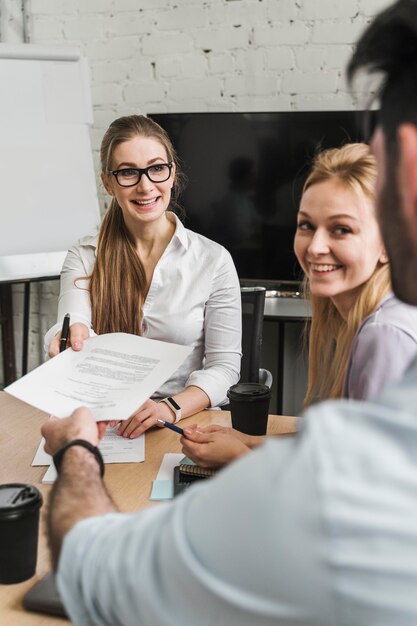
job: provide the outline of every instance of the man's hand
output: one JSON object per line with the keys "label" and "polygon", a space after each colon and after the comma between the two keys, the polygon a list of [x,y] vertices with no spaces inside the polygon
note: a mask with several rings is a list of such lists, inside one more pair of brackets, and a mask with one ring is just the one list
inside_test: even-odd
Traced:
{"label": "man's hand", "polygon": [[250,448],[236,435],[234,430],[221,427],[213,429],[214,425],[203,430],[199,430],[195,427],[188,427],[184,429],[185,436],[181,437],[182,449],[183,453],[197,464],[203,467],[217,468],[227,464],[250,451]]}
{"label": "man's hand", "polygon": [[[169,422],[173,422],[175,417],[173,413],[165,403],[159,403],[150,399],[145,402],[133,416],[126,420],[122,421],[117,431],[117,434],[127,438],[137,438],[147,430],[154,426],[159,426],[157,419],[162,419]],[[109,424],[112,425],[113,421]]]}
{"label": "man's hand", "polygon": [[[50,499],[48,515],[48,528],[49,544],[52,556],[53,568],[57,569],[62,543],[65,536],[77,522],[88,517],[102,514],[116,510],[114,505],[106,491],[94,456],[87,450],[79,446],[74,446],[65,453],[58,477],[53,487]],[[41,431],[45,439],[45,451],[53,455],[67,443],[75,439],[83,439],[97,446],[106,429],[107,422],[95,422],[89,409],[85,408],[79,408],[68,418],[52,418],[43,425]]]}
{"label": "man's hand", "polygon": [[[78,351],[82,350],[83,346],[85,340],[89,338],[89,328],[85,324],[79,323],[75,323],[70,326],[70,334],[67,346],[72,348],[73,350]],[[54,337],[49,347],[48,355],[52,357],[56,356],[59,352],[60,345],[61,331],[59,331]]]}
{"label": "man's hand", "polygon": [[53,455],[68,442],[77,439],[84,439],[97,446],[106,429],[107,423],[103,422],[96,423],[89,409],[85,408],[79,408],[73,412],[71,416],[63,419],[52,417],[42,426],[41,432],[45,439],[45,450],[48,454]]}

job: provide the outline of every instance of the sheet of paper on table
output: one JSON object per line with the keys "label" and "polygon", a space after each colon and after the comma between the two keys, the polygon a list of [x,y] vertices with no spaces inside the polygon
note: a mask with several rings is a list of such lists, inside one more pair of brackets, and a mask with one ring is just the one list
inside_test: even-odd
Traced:
{"label": "sheet of paper on table", "polygon": [[[145,450],[144,446],[145,434],[135,439],[128,439],[115,434],[118,426],[114,428],[107,428],[106,432],[98,447],[102,453],[103,459],[105,464],[116,463],[143,462],[145,458]],[[45,438],[42,438],[34,458],[31,466],[50,465],[42,480],[42,483],[53,483],[56,478],[56,471],[52,461],[52,457],[44,451]]]}
{"label": "sheet of paper on table", "polygon": [[[145,458],[145,452],[144,443],[145,435],[132,439],[125,438],[116,434],[118,426],[114,428],[108,427],[103,438],[100,442],[98,446],[102,454],[105,463],[118,463],[143,462]],[[42,438],[31,465],[36,466],[50,465],[52,461],[52,457],[44,451],[45,438]]]}
{"label": "sheet of paper on table", "polygon": [[166,453],[163,458],[161,465],[156,478],[152,483],[151,493],[149,499],[158,501],[163,500],[171,500],[174,496],[174,488],[173,479],[174,467],[185,460],[184,454],[180,453]]}
{"label": "sheet of paper on table", "polygon": [[51,464],[45,473],[42,479],[42,483],[45,484],[50,484],[54,483],[57,477],[57,473],[54,465],[52,464]]}
{"label": "sheet of paper on table", "polygon": [[112,333],[89,338],[85,343],[82,351],[78,352],[68,349],[40,366],[7,387],[5,391],[23,401],[58,417],[66,417],[75,409],[82,406],[90,408],[96,421],[128,419],[178,368],[192,351],[191,347],[153,340],[139,336],[123,333]]}

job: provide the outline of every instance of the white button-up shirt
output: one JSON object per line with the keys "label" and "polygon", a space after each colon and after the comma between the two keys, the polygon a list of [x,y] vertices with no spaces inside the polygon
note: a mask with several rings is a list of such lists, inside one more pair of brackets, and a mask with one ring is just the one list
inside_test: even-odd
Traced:
{"label": "white button-up shirt", "polygon": [[[238,278],[231,256],[224,247],[186,228],[174,214],[170,213],[170,218],[176,220],[175,233],[156,266],[143,309],[142,335],[149,338],[193,347],[193,351],[171,378],[155,393],[155,399],[173,395],[191,384],[200,388],[210,397],[211,406],[215,406],[225,401],[227,389],[238,381],[240,372],[241,346],[241,298]],[[58,322],[45,335],[45,345],[49,346],[53,337],[60,329],[64,315],[69,312],[72,323],[81,322],[91,329],[91,306],[87,280],[81,278],[90,274],[95,261],[98,235],[85,237],[68,252],[61,275],[61,287],[58,308]]]}

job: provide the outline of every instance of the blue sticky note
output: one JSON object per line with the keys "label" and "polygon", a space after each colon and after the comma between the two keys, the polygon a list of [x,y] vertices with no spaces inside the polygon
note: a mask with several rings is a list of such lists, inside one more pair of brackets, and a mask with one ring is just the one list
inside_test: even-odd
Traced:
{"label": "blue sticky note", "polygon": [[189,465],[195,465],[195,464],[192,460],[187,457],[184,457],[180,462],[180,464]]}
{"label": "blue sticky note", "polygon": [[152,488],[150,498],[148,499],[157,501],[160,500],[168,500],[173,499],[174,495],[174,489],[173,480],[154,480],[152,483]]}

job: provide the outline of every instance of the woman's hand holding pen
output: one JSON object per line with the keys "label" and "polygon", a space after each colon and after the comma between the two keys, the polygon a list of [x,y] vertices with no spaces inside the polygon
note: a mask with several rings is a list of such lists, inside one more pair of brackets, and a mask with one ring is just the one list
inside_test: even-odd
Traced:
{"label": "woman's hand holding pen", "polygon": [[244,443],[243,438],[248,437],[232,429],[214,425],[204,428],[199,428],[195,425],[184,428],[184,437],[181,437],[182,449],[183,453],[201,467],[214,468],[220,467],[229,463],[250,451],[250,447]]}
{"label": "woman's hand holding pen", "polygon": [[[205,427],[198,427],[199,432],[210,433],[216,432],[230,435],[241,441],[243,444],[249,448],[253,448],[259,445],[265,441],[265,437],[261,436],[254,436],[246,434],[235,429],[231,427],[226,427],[219,424],[214,424],[209,425]],[[189,429],[196,430],[198,425],[191,425],[186,428]]]}
{"label": "woman's hand holding pen", "polygon": [[[85,340],[89,338],[89,331],[88,327],[84,324],[80,323],[75,323],[70,325],[70,332],[67,343],[67,347],[71,347],[73,350],[78,351],[82,350],[83,346]],[[56,356],[60,351],[61,330],[55,336],[52,341],[50,345],[48,355],[52,357]]]}

